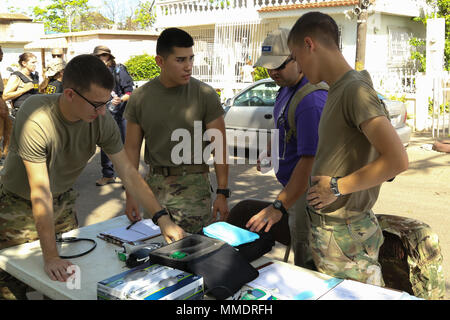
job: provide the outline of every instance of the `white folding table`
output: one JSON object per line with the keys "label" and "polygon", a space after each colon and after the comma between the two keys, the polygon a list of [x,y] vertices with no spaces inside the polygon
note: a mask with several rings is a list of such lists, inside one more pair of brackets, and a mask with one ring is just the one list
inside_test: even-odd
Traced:
{"label": "white folding table", "polygon": [[[65,233],[63,237],[79,237],[95,239],[97,246],[93,251],[79,258],[69,259],[75,266],[76,275],[72,276],[66,283],[51,280],[45,272],[41,250],[39,241],[24,244],[0,250],[0,268],[22,281],[51,299],[62,300],[97,300],[97,283],[112,276],[128,270],[124,262],[119,260],[116,252],[120,247],[96,237],[101,232],[128,225],[130,220],[124,215],[103,222],[91,225]],[[402,299],[410,297],[408,294],[388,289],[358,283],[354,285],[351,281],[344,280],[329,288],[318,298],[327,299],[358,299],[358,294],[361,299]],[[334,279],[330,276],[264,257],[260,257],[251,264],[257,268],[272,262],[288,268],[300,276],[308,275],[310,277],[325,280]],[[157,242],[162,242],[164,237],[160,236],[151,240]]]}

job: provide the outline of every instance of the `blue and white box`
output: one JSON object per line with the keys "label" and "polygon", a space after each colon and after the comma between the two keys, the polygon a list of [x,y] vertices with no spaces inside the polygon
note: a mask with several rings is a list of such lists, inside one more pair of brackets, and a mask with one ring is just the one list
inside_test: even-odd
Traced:
{"label": "blue and white box", "polygon": [[139,266],[104,280],[97,283],[97,298],[100,300],[199,300],[203,298],[204,289],[203,278],[180,270],[148,262]]}

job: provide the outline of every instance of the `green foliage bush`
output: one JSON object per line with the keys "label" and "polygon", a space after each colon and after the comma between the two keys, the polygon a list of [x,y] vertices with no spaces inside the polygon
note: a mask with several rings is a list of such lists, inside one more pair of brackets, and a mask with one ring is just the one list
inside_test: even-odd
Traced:
{"label": "green foliage bush", "polygon": [[134,81],[143,81],[152,79],[160,74],[160,69],[156,63],[155,57],[147,54],[132,56],[128,61],[124,63],[126,67],[128,72]]}
{"label": "green foliage bush", "polygon": [[258,67],[254,68],[254,81],[257,81],[262,79],[269,78],[269,75],[266,69],[266,68],[261,67]]}
{"label": "green foliage bush", "polygon": [[[445,104],[440,104],[439,107],[439,114],[442,115],[445,113],[449,113],[450,111],[450,105],[447,101]],[[429,115],[433,115],[434,111],[434,105],[433,100],[430,96],[428,99],[428,113]]]}
{"label": "green foliage bush", "polygon": [[394,101],[400,101],[404,103],[406,103],[406,96],[405,94],[400,97],[393,95],[389,95],[388,99]]}

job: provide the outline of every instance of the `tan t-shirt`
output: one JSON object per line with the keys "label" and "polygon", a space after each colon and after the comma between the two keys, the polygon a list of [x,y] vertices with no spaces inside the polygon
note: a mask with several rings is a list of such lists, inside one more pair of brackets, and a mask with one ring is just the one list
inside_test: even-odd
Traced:
{"label": "tan t-shirt", "polygon": [[[190,136],[190,145],[191,153],[188,161],[183,161],[182,164],[196,164],[203,163],[201,154],[194,152],[194,143],[198,146],[206,129],[206,124],[222,116],[224,112],[217,94],[212,87],[194,78],[186,85],[170,88],[164,87],[157,77],[135,90],[128,101],[124,115],[127,120],[139,124],[143,131],[146,144],[144,158],[145,162],[154,166],[173,166],[178,165],[172,161],[171,155],[173,148],[181,143],[185,139],[177,136],[175,141],[171,141],[172,133],[177,129],[186,129],[184,137]],[[201,134],[196,136],[197,142],[194,141],[194,121],[201,121]],[[200,151],[203,152],[206,143],[202,141]],[[185,154],[176,152],[180,159]],[[194,160],[194,154],[198,156]]]}
{"label": "tan t-shirt", "polygon": [[[342,177],[354,172],[377,158],[378,154],[361,130],[360,125],[365,121],[378,116],[388,116],[387,112],[378,97],[376,92],[373,88],[370,76],[366,71],[359,72],[351,70],[329,88],[327,101],[324,107],[319,126],[319,138],[318,147],[312,171],[312,176],[328,176]],[[357,215],[372,208],[378,197],[380,186],[340,197],[333,203],[318,212],[344,218]]]}
{"label": "tan t-shirt", "polygon": [[6,189],[26,199],[30,199],[30,190],[25,167],[22,160],[38,163],[46,162],[50,181],[50,188],[53,195],[58,195],[70,189],[91,157],[95,154],[97,144],[108,154],[114,154],[122,150],[123,146],[117,125],[108,111],[104,116],[100,116],[91,123],[83,121],[70,122],[65,119],[60,111],[58,104],[59,94],[53,95],[32,95],[21,107],[15,120],[9,153],[4,166],[5,171],[1,181]]}

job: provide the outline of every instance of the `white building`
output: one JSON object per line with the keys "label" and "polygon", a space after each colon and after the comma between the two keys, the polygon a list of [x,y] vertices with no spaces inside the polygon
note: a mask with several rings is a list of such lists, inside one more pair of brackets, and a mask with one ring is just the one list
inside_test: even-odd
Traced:
{"label": "white building", "polygon": [[[4,79],[10,76],[6,69],[11,66],[18,66],[19,55],[21,55],[24,51],[24,46],[28,43],[44,35],[44,24],[39,22],[33,22],[32,19],[22,14],[0,13],[0,44],[4,53],[3,61],[0,64],[0,71]],[[29,50],[32,52],[40,59],[40,50]],[[41,71],[39,67],[37,71]]]}
{"label": "white building", "polygon": [[[320,11],[330,15],[336,20],[341,32],[341,49],[349,64],[354,67],[355,63],[357,32],[357,19],[355,13],[358,8],[359,0],[232,0],[220,2],[216,1],[212,3],[208,0],[179,0],[169,1],[157,1],[157,28],[178,27],[184,29],[194,37],[195,43],[194,51],[196,55],[194,71],[195,76],[217,88],[226,88],[233,84],[235,90],[246,85],[241,82],[240,70],[248,56],[254,63],[260,54],[261,43],[269,32],[279,27],[291,28],[297,19],[305,13],[312,11]],[[426,5],[426,0],[366,0],[370,5],[368,10],[365,67],[371,74],[377,89],[389,90],[393,92],[414,92],[412,76],[416,68],[409,58],[411,49],[409,42],[410,37],[426,38],[426,29],[422,23],[413,21],[413,17],[421,16]]]}
{"label": "white building", "polygon": [[[63,33],[40,36],[38,43],[55,42],[66,43],[66,47],[64,47],[66,54],[66,61],[80,54],[87,54],[92,53],[94,48],[98,45],[104,45],[111,49],[111,53],[115,56],[116,62],[125,63],[131,56],[145,54],[156,55],[156,41],[159,35],[158,31],[136,31],[114,30],[94,30],[90,31],[86,31]],[[46,48],[46,58],[50,57],[51,46]],[[33,47],[32,42],[25,47]]]}
{"label": "white building", "polygon": [[41,22],[33,22],[33,19],[22,14],[18,14],[0,13],[0,41],[4,54],[3,60],[0,64],[0,72],[5,80],[10,74],[7,69],[12,67],[14,69],[18,67],[19,55],[25,52],[31,52],[35,54],[38,61],[37,66],[37,70],[41,76],[43,67],[51,57],[51,48],[62,48],[65,53],[65,59],[68,61],[76,55],[88,53],[92,53],[96,45],[105,45],[109,47],[118,62],[125,63],[132,55],[138,55],[147,53],[151,55],[156,55],[156,41],[160,32],[155,30],[142,32],[138,31],[108,30],[99,30],[54,34],[46,35],[44,31],[44,24]]}

